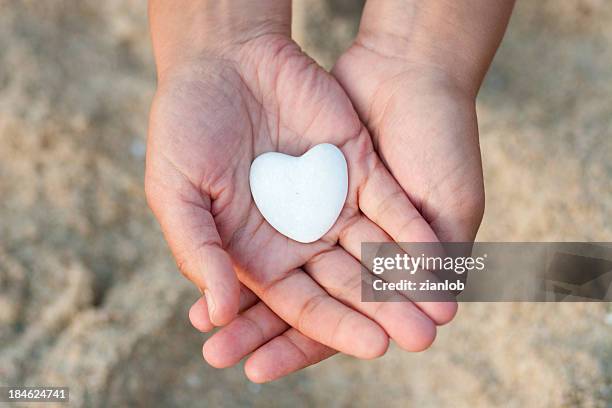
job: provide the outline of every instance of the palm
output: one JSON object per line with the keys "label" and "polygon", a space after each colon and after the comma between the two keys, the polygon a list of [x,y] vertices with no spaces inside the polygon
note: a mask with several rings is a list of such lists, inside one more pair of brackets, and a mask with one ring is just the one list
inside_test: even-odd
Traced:
{"label": "palm", "polygon": [[[253,73],[241,71],[232,63],[211,61],[212,70],[200,69],[195,79],[189,72],[189,79],[178,81],[175,89],[166,91],[163,98],[168,97],[172,100],[158,101],[159,106],[168,106],[161,120],[171,123],[156,123],[156,127],[173,133],[173,138],[161,138],[159,148],[164,160],[168,161],[198,189],[194,194],[208,193],[212,202],[212,213],[221,238],[238,267],[245,271],[244,280],[278,280],[278,275],[299,267],[316,254],[325,251],[335,245],[339,231],[357,214],[356,189],[368,165],[367,159],[372,149],[366,133],[362,131],[348,101],[336,83],[294,47],[285,47],[283,51],[285,62],[275,65],[276,72],[266,71],[266,78],[252,78]],[[277,233],[264,220],[252,201],[248,183],[249,168],[253,159],[264,152],[277,151],[298,155],[320,142],[330,142],[342,146],[351,170],[351,186],[347,202],[336,228],[320,242],[312,245],[299,244]],[[291,93],[278,95],[275,90],[284,87],[291,89]],[[292,84],[301,84],[298,89]]]}
{"label": "palm", "polygon": [[411,65],[392,57],[386,57],[355,43],[339,60],[334,69],[334,73],[349,95],[373,137],[377,151],[396,179],[432,226],[439,238],[444,241],[473,241],[482,216],[484,194],[476,118],[473,99],[463,96],[461,91],[448,85],[447,79],[439,73],[415,64]]}
{"label": "palm", "polygon": [[[414,317],[419,312],[409,303],[389,304],[387,312],[377,313],[380,305],[360,303],[360,269],[358,260],[361,241],[383,241],[434,240],[435,236],[378,160],[367,132],[361,124],[349,100],[335,80],[301,52],[293,42],[284,38],[267,38],[247,45],[233,61],[208,58],[174,75],[160,87],[152,110],[147,167],[147,191],[151,205],[159,219],[181,270],[200,287],[216,287],[216,292],[230,294],[233,290],[220,277],[203,279],[195,272],[203,265],[211,267],[226,262],[218,256],[204,255],[202,249],[218,245],[228,252],[241,281],[289,324],[315,340],[339,350],[362,357],[379,356],[386,348],[386,334],[378,324],[410,348],[418,348],[432,340],[431,321],[424,329],[425,319],[413,321],[419,329],[404,319],[408,312]],[[262,152],[277,151],[297,155],[324,141],[339,146],[347,159],[349,174],[349,190],[345,206],[336,225],[318,243],[301,244],[283,237],[265,222],[253,203],[248,186],[248,174],[251,161]],[[453,307],[430,308],[434,318],[446,321]]]}
{"label": "palm", "polygon": [[[336,116],[316,121],[308,132],[310,137],[300,136],[306,122],[317,107],[316,102],[308,93],[313,92],[324,100],[329,99],[340,105],[344,102],[333,90],[324,88],[329,78],[310,77],[313,87],[304,87],[301,94],[282,95],[285,99],[296,98],[288,103],[293,108],[280,112],[284,102],[273,95],[275,87],[284,85],[276,80],[281,74],[290,76],[285,80],[304,84],[303,71],[270,73],[272,82],[262,81],[254,86],[247,75],[229,61],[200,61],[198,70],[187,72],[172,82],[173,89],[165,89],[163,94],[156,102],[160,117],[155,125],[158,133],[164,128],[173,137],[159,137],[160,160],[171,162],[173,168],[191,182],[194,200],[203,193],[210,197],[212,214],[221,238],[236,264],[246,270],[255,271],[261,270],[271,276],[258,276],[259,279],[274,278],[279,271],[286,271],[300,266],[315,253],[329,247],[335,242],[331,233],[324,245],[301,245],[275,232],[263,219],[253,204],[248,183],[249,165],[259,154],[270,151],[280,151],[290,154],[301,154],[333,129],[336,140],[340,144],[360,136],[352,129],[346,129],[345,123],[352,119]],[[343,220],[351,213],[349,200],[344,211]],[[254,267],[260,257],[268,268]],[[353,164],[358,168],[364,164],[362,159]],[[306,57],[294,64],[308,64]],[[267,254],[276,254],[273,259]]]}

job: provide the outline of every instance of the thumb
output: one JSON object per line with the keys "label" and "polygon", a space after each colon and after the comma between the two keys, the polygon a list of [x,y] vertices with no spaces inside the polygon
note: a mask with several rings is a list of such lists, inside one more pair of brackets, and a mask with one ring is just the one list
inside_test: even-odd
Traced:
{"label": "thumb", "polygon": [[224,249],[211,212],[211,201],[209,197],[202,194],[186,180],[172,180],[172,188],[148,179],[145,185],[148,203],[158,220],[181,273],[197,286],[206,298],[211,322],[218,326],[226,325],[237,315],[239,306],[239,283],[230,257]]}

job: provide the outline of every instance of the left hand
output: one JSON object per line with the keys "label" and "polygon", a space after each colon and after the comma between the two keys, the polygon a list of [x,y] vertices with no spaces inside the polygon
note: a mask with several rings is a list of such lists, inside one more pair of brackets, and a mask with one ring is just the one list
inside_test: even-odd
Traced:
{"label": "left hand", "polygon": [[366,47],[358,40],[338,61],[332,72],[350,97],[361,119],[369,130],[378,154],[414,204],[429,223],[441,242],[470,242],[474,240],[484,212],[484,189],[475,104],[476,91],[466,88],[449,73],[437,66],[395,56],[388,56]]}

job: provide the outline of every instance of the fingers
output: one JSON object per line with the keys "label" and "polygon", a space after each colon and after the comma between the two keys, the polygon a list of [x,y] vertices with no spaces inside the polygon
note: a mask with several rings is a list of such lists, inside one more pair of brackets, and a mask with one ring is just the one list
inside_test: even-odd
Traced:
{"label": "fingers", "polygon": [[211,331],[215,327],[210,320],[207,307],[206,302],[205,296],[202,296],[192,305],[188,313],[189,319],[193,327],[202,332],[207,332]]}
{"label": "fingers", "polygon": [[302,270],[297,269],[288,273],[279,279],[268,283],[265,287],[251,288],[277,315],[307,337],[334,349],[359,358],[368,359],[378,357],[385,353],[388,347],[388,337],[382,328],[373,321],[331,297]]}
{"label": "fingers", "polygon": [[204,343],[203,352],[204,357],[209,364],[217,368],[223,368],[232,366],[237,363],[248,354],[273,338],[281,334],[288,329],[288,325],[260,301],[248,309],[226,326],[216,333]]}
{"label": "fingers", "polygon": [[[392,240],[389,236],[370,220],[364,217],[360,217],[357,221],[353,223],[340,234],[339,244],[350,254],[357,259],[361,259],[361,244],[365,242],[394,244]],[[451,321],[457,313],[457,302],[423,302],[415,301],[414,303],[428,316],[438,325],[442,325]],[[428,271],[419,271],[415,276],[420,280],[428,279],[433,282],[437,279],[435,275]],[[405,302],[409,302],[410,297],[410,293],[406,292],[397,292],[406,297]],[[397,247],[396,253],[401,253],[402,249]]]}
{"label": "fingers", "polygon": [[256,383],[261,383],[275,380],[306,367],[317,363],[334,355],[336,351],[317,342],[305,336],[295,329],[291,328],[281,335],[276,337],[255,351],[251,357],[245,362],[245,373],[250,380]]}
{"label": "fingers", "polygon": [[[209,198],[204,196],[187,181],[175,175],[172,180],[173,189],[148,177],[146,185],[148,202],[160,223],[165,237],[176,260],[180,271],[205,294],[211,321],[216,325],[223,325],[232,320],[238,312],[239,300],[239,285],[230,257],[221,247],[221,241],[210,209],[211,205]],[[165,171],[172,172],[171,168]]]}
{"label": "fingers", "polygon": [[254,353],[245,366],[246,375],[254,382],[263,382],[273,380],[318,362],[333,355],[335,351],[306,337],[288,325],[260,301],[253,306],[249,308],[229,324],[221,329],[207,340],[203,348],[203,354],[206,361],[214,367],[221,368],[233,366],[249,354]]}
{"label": "fingers", "polygon": [[406,194],[388,172],[378,158],[360,191],[359,206],[363,213],[372,221],[379,226],[397,242],[439,242],[437,237],[427,222],[411,202]]}
{"label": "fingers", "polygon": [[[380,161],[376,158],[376,164],[365,182],[360,194],[359,205],[366,217],[386,233],[406,253],[412,256],[444,257],[444,249],[432,228],[412,203],[404,191],[395,181]],[[392,240],[386,239],[382,241],[368,241],[371,242],[388,242]]]}
{"label": "fingers", "polygon": [[[203,295],[192,305],[189,311],[189,319],[194,328],[202,332],[210,332],[215,326],[210,320],[208,309],[206,302],[206,297]],[[243,285],[240,285],[240,296],[239,311],[240,313],[254,305],[258,300],[254,293]]]}
{"label": "fingers", "polygon": [[[358,261],[341,248],[338,248],[323,254],[305,265],[305,269],[331,296],[356,309],[377,322],[401,348],[410,351],[421,351],[429,347],[435,339],[436,333],[436,326],[423,312],[407,299],[397,301],[379,302],[361,302],[361,266]],[[397,293],[398,298],[403,297]]]}

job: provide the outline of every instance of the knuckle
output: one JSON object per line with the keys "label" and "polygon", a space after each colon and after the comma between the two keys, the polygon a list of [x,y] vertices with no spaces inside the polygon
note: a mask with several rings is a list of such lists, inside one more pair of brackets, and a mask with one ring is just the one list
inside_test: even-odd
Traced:
{"label": "knuckle", "polygon": [[315,315],[315,311],[327,297],[325,293],[321,293],[314,296],[308,299],[303,306],[300,311],[297,319],[297,323],[296,328],[301,332],[307,331],[308,327],[308,322],[310,318]]}

